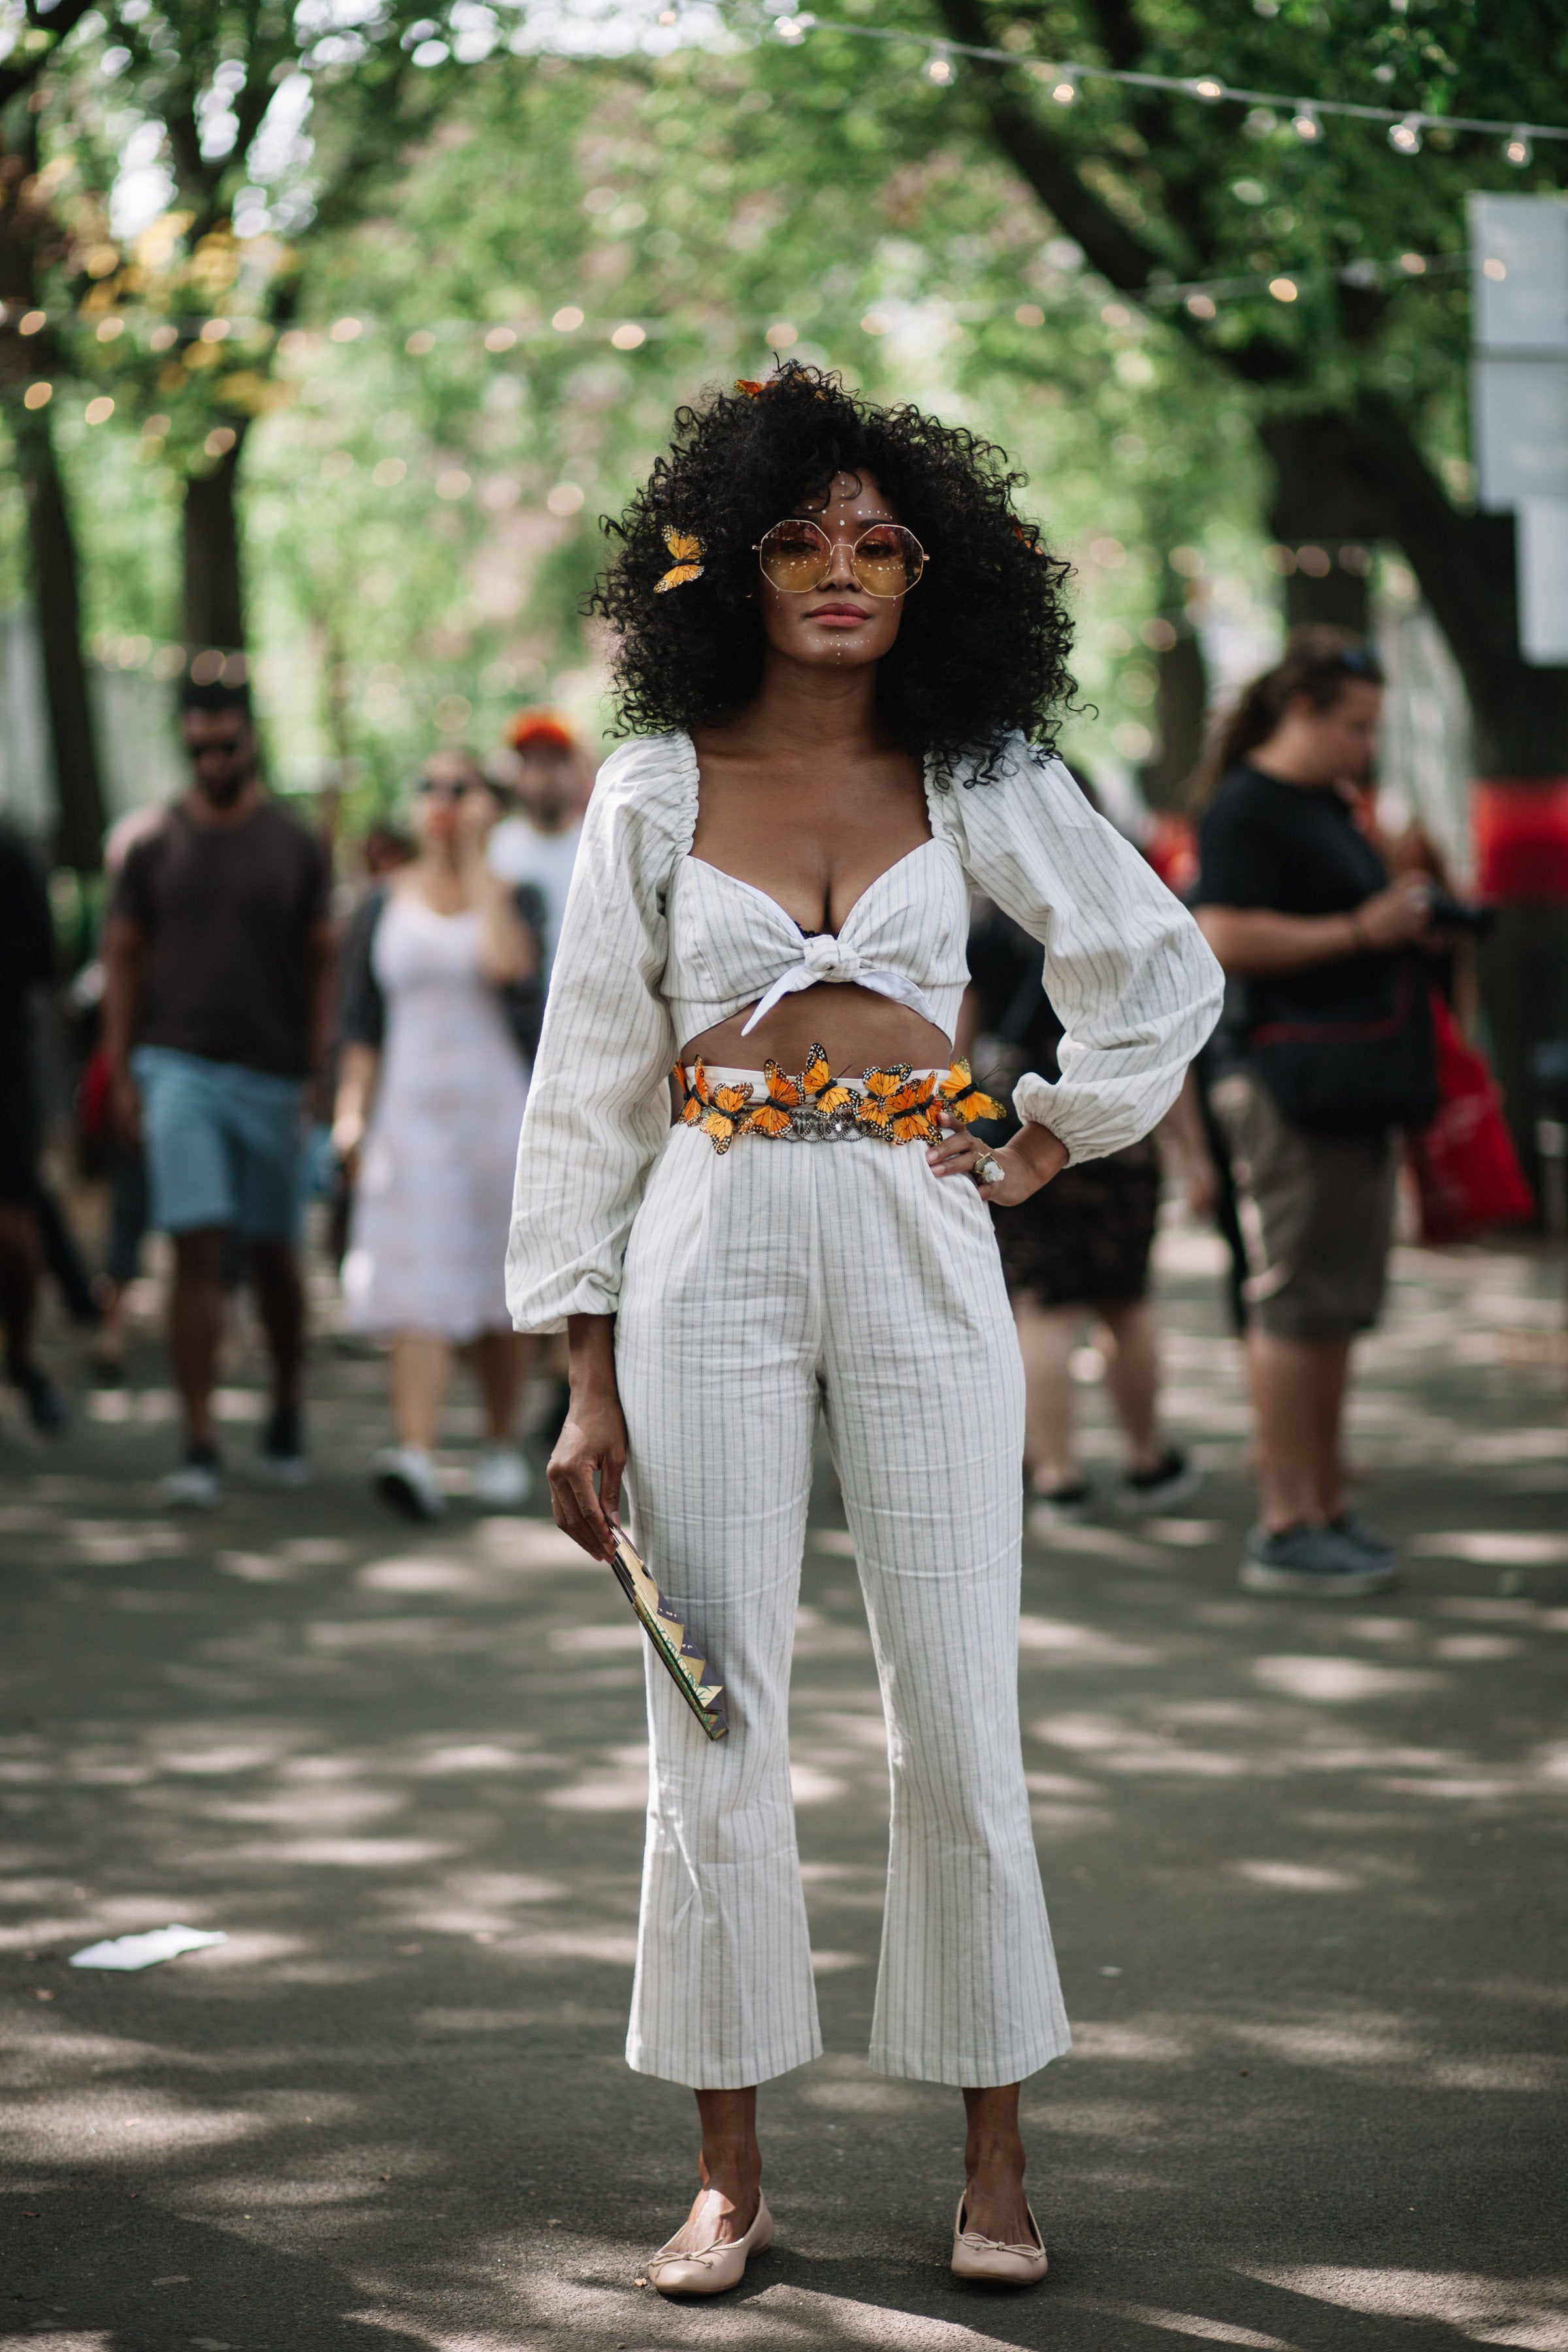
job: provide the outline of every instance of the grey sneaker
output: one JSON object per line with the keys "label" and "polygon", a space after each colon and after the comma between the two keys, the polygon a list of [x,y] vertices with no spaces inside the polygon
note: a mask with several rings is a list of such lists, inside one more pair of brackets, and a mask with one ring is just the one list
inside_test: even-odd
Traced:
{"label": "grey sneaker", "polygon": [[1356,1514],[1345,1509],[1328,1523],[1330,1530],[1373,1559],[1393,1564],[1397,1559],[1399,1549],[1395,1543],[1379,1534]]}
{"label": "grey sneaker", "polygon": [[1249,1537],[1239,1580],[1243,1590],[1271,1595],[1321,1599],[1358,1598],[1384,1591],[1396,1580],[1393,1560],[1369,1553],[1330,1526],[1301,1524],[1276,1534],[1256,1527]]}

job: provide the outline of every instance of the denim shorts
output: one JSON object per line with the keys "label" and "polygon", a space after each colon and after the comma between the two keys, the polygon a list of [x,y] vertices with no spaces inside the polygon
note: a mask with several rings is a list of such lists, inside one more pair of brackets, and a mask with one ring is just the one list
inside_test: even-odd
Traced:
{"label": "denim shorts", "polygon": [[174,1234],[209,1228],[229,1228],[246,1238],[291,1240],[297,1233],[300,1204],[299,1164],[302,1080],[200,1058],[172,1048],[142,1045],[132,1055],[132,1071],[141,1091],[153,1225]]}

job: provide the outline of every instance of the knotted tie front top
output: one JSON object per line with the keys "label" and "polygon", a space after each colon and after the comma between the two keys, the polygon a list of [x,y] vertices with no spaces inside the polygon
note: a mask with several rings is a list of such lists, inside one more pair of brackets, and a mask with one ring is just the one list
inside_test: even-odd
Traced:
{"label": "knotted tie front top", "polygon": [[838,933],[806,933],[768,893],[688,853],[675,867],[668,890],[669,946],[665,975],[667,998],[679,1044],[700,1034],[755,1002],[742,1032],[748,1034],[786,995],[819,983],[855,983],[909,1007],[952,1036],[967,976],[968,887],[952,843],[932,837],[877,877],[852,906]]}
{"label": "knotted tie front top", "polygon": [[754,1003],[749,1031],[787,993],[821,982],[853,982],[910,1006],[952,1037],[964,985],[969,890],[980,888],[1045,946],[1044,988],[1065,1026],[1056,1084],[1027,1073],[1013,1090],[1019,1118],[1046,1125],[1079,1161],[1133,1143],[1164,1115],[1218,1013],[1223,989],[1219,969],[1192,919],[1133,848],[1091,809],[1066,770],[1015,737],[985,782],[970,763],[950,783],[926,780],[931,838],[881,874],[853,905],[837,935],[807,935],[767,893],[691,855],[698,812],[699,761],[689,736],[672,733],[622,744],[599,771],[564,913],[520,1145],[506,1294],[515,1325],[525,1331],[558,1330],[570,1314],[615,1314],[627,1234],[671,1122],[668,1076],[680,1044]]}

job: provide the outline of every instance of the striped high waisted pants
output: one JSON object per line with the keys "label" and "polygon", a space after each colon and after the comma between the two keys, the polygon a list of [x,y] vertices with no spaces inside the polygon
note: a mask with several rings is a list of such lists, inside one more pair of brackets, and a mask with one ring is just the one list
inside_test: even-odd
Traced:
{"label": "striped high waisted pants", "polygon": [[1069,2044],[1030,1823],[1017,1718],[1023,1373],[987,1210],[969,1181],[934,1178],[920,1144],[741,1138],[723,1157],[695,1129],[675,1129],[660,1156],[630,1234],[616,1336],[617,1373],[629,1438],[628,1484],[634,1535],[668,1598],[727,1687],[731,1731],[711,1745],[649,1654],[650,1790],[637,1973],[626,2056],[633,2068],[698,2088],[744,2087],[792,2069],[821,2053],[789,1776],[787,1696],[816,1432],[825,1415],[858,1562],[888,1726],[892,1790],[891,1844],[870,2062],[882,2074],[975,2087],[1010,2084],[1040,2068]]}

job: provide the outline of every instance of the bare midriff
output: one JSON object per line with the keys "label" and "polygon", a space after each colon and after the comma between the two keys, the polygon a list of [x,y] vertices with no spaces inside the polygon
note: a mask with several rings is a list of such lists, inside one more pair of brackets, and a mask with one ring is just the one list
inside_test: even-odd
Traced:
{"label": "bare midriff", "polygon": [[682,1045],[681,1059],[688,1066],[700,1057],[707,1065],[760,1069],[770,1058],[789,1074],[801,1071],[813,1046],[821,1045],[837,1076],[905,1063],[915,1068],[945,1066],[951,1057],[952,1042],[941,1029],[910,1009],[856,983],[820,983],[785,997],[748,1036],[741,1034],[752,1008],[749,1007]]}

